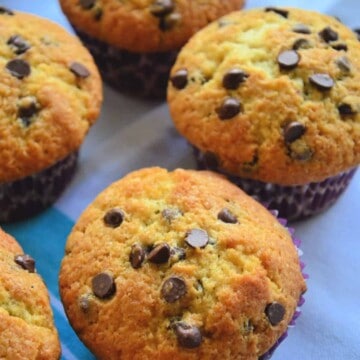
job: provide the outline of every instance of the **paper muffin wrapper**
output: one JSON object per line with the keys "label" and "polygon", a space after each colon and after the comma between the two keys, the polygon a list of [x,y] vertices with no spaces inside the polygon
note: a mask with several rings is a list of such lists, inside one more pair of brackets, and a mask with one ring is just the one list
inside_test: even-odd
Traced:
{"label": "paper muffin wrapper", "polygon": [[268,207],[279,210],[279,215],[286,218],[290,221],[300,220],[317,214],[322,212],[331,206],[340,196],[348,186],[357,169],[356,167],[343,172],[319,182],[312,182],[304,185],[286,186],[258,181],[259,180],[247,179],[230,175],[218,168],[215,161],[210,161],[195,147],[194,152],[199,169],[205,169],[215,171],[224,175],[232,182],[238,186],[244,191],[251,196]]}
{"label": "paper muffin wrapper", "polygon": [[124,93],[148,99],[161,100],[165,100],[168,81],[171,68],[175,62],[178,50],[163,52],[141,53],[132,52],[109,45],[106,43],[88,35],[74,27],[73,27],[82,42],[88,49],[92,55],[98,67],[102,77],[105,82],[117,90]]}
{"label": "paper muffin wrapper", "polygon": [[78,152],[73,152],[70,155],[44,170],[21,179],[10,182],[0,183],[0,222],[11,222],[23,220],[37,214],[51,205],[55,202],[71,180],[76,170],[78,156]]}
{"label": "paper muffin wrapper", "polygon": [[[289,329],[295,326],[296,321],[301,314],[301,307],[304,303],[305,299],[303,295],[301,295],[298,302],[297,307],[290,322],[286,331],[281,335],[270,349],[265,353],[258,358],[258,360],[266,360],[270,359],[279,345],[285,340],[288,335]],[[295,237],[295,232],[294,228],[287,226],[288,222],[287,219],[279,217],[279,212],[276,210],[269,210],[277,218],[281,225],[282,225],[288,230],[290,234],[295,247],[296,247],[298,253],[301,271],[302,275],[305,280],[309,278],[309,275],[304,272],[305,264],[301,259],[301,256],[304,254],[300,248],[301,244],[301,240]]]}

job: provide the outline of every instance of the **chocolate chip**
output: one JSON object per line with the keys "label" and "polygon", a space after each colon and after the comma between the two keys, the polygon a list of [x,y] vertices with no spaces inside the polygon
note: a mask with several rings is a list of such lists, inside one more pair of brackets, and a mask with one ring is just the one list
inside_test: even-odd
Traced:
{"label": "chocolate chip", "polygon": [[133,268],[136,269],[140,268],[145,259],[145,252],[143,248],[140,244],[133,244],[131,248],[131,251],[129,256],[129,260]]}
{"label": "chocolate chip", "polygon": [[170,257],[170,247],[167,243],[162,243],[153,248],[148,255],[148,261],[149,261],[156,264],[162,264],[168,262],[168,261]]}
{"label": "chocolate chip", "polygon": [[180,23],[181,19],[182,19],[181,14],[177,13],[172,13],[168,15],[161,18],[159,24],[159,26],[160,30],[165,31],[171,30],[172,29],[177,25]]}
{"label": "chocolate chip", "polygon": [[340,115],[344,116],[351,115],[355,115],[357,113],[356,110],[354,110],[350,104],[343,103],[338,106],[338,110],[340,114]]}
{"label": "chocolate chip", "polygon": [[178,89],[182,89],[186,87],[188,82],[188,71],[185,69],[181,69],[177,71],[176,71],[173,76],[171,76],[170,80],[173,86]]}
{"label": "chocolate chip", "polygon": [[115,228],[120,226],[122,223],[125,217],[125,215],[123,211],[121,209],[117,208],[113,208],[106,213],[103,219],[105,224],[108,226]]}
{"label": "chocolate chip", "polygon": [[299,55],[296,51],[292,50],[288,50],[281,52],[278,56],[277,60],[281,69],[289,70],[295,68],[298,64],[300,60],[300,56]]}
{"label": "chocolate chip", "polygon": [[30,45],[27,41],[20,36],[18,35],[13,35],[8,39],[7,44],[10,45],[13,50],[15,54],[19,55],[24,53],[28,50],[29,50],[31,46]]}
{"label": "chocolate chip", "polygon": [[312,46],[309,40],[304,38],[300,38],[296,40],[293,45],[293,50],[304,49],[308,49],[312,47]]}
{"label": "chocolate chip", "polygon": [[86,10],[89,10],[90,9],[95,5],[96,1],[97,0],[79,0],[79,2],[82,8]]}
{"label": "chocolate chip", "polygon": [[230,70],[224,75],[222,85],[223,83],[224,88],[231,90],[234,90],[238,88],[240,84],[246,81],[246,79],[250,76],[246,72],[238,68],[234,68]]}
{"label": "chocolate chip", "polygon": [[319,90],[324,91],[330,90],[334,85],[334,81],[328,74],[318,73],[316,74],[314,74],[309,77],[310,83],[311,83],[316,86]]}
{"label": "chocolate chip", "polygon": [[23,79],[25,77],[29,76],[31,72],[30,64],[26,61],[21,59],[14,59],[9,61],[6,65],[6,69],[10,72],[11,75],[19,79]]}
{"label": "chocolate chip", "polygon": [[329,43],[329,42],[338,40],[338,33],[332,29],[332,28],[328,26],[329,27],[325,27],[322,31],[319,32],[319,36],[326,42]]}
{"label": "chocolate chip", "polygon": [[165,301],[169,303],[173,303],[175,302],[186,294],[187,290],[186,284],[183,278],[175,276],[172,276],[164,281],[164,282],[161,289],[161,294]]}
{"label": "chocolate chip", "polygon": [[30,273],[34,273],[35,271],[35,261],[30,255],[24,254],[20,254],[22,255],[16,255],[14,258],[15,263],[16,263],[21,266],[24,270],[28,270]]}
{"label": "chocolate chip", "polygon": [[238,223],[238,219],[237,218],[229,209],[225,208],[224,208],[218,213],[217,218],[220,220],[226,223],[230,223],[233,224]]}
{"label": "chocolate chip", "polygon": [[225,120],[230,119],[236,116],[241,110],[241,104],[239,100],[235,98],[226,98],[220,107],[216,109],[216,111],[218,115],[221,120]]}
{"label": "chocolate chip", "polygon": [[178,322],[173,325],[173,328],[176,335],[178,342],[179,345],[184,348],[190,348],[188,349],[196,348],[200,346],[202,342],[202,336],[200,331],[199,328],[193,325],[190,325],[184,322]]}
{"label": "chocolate chip", "polygon": [[310,29],[307,25],[301,24],[297,24],[293,26],[292,31],[297,33],[306,34],[311,34],[311,30]]}
{"label": "chocolate chip", "polygon": [[38,110],[37,103],[35,98],[31,96],[27,96],[27,97],[22,98],[19,100],[18,107],[19,105],[17,116],[21,119],[25,126],[29,126],[31,122],[30,118],[38,112]]}
{"label": "chocolate chip", "polygon": [[96,296],[101,299],[109,298],[110,297],[115,293],[116,289],[115,283],[113,277],[107,273],[102,272],[96,275],[92,280],[92,290],[95,295]]}
{"label": "chocolate chip", "polygon": [[1,6],[0,7],[0,14],[13,15],[14,15],[14,12],[11,10],[5,7]]}
{"label": "chocolate chip", "polygon": [[201,229],[192,229],[186,233],[185,242],[190,246],[194,248],[203,248],[207,245],[209,241],[209,237],[206,231],[205,231]]}
{"label": "chocolate chip", "polygon": [[350,72],[351,70],[351,64],[347,57],[345,56],[343,56],[336,59],[336,63],[340,69],[341,70],[345,72]]}
{"label": "chocolate chip", "polygon": [[89,70],[83,65],[80,63],[76,62],[72,62],[69,67],[72,72],[77,76],[81,78],[86,78],[91,75],[90,74]]}
{"label": "chocolate chip", "polygon": [[337,43],[339,44],[335,44],[331,46],[334,49],[338,51],[348,51],[348,47],[347,44],[341,43]]}
{"label": "chocolate chip", "polygon": [[266,7],[265,10],[267,12],[274,12],[281,16],[285,18],[288,18],[289,11],[287,10],[274,7]]}
{"label": "chocolate chip", "polygon": [[301,137],[305,132],[306,131],[306,127],[301,123],[296,121],[294,121],[287,124],[284,129],[284,139],[287,144],[289,144],[295,141]]}
{"label": "chocolate chip", "polygon": [[285,310],[284,306],[277,302],[273,302],[273,303],[268,304],[265,309],[265,313],[271,325],[275,326],[280,323],[283,319],[285,314]]}
{"label": "chocolate chip", "polygon": [[208,151],[206,151],[206,152],[202,154],[202,162],[203,162],[206,169],[217,169],[219,165],[219,161],[215,153]]}
{"label": "chocolate chip", "polygon": [[155,0],[151,6],[150,4],[150,10],[151,14],[157,17],[162,17],[170,13],[174,10],[175,6],[173,0]]}
{"label": "chocolate chip", "polygon": [[180,210],[173,208],[167,208],[163,210],[161,214],[163,218],[164,218],[170,223],[177,218],[181,216],[182,216],[182,214]]}

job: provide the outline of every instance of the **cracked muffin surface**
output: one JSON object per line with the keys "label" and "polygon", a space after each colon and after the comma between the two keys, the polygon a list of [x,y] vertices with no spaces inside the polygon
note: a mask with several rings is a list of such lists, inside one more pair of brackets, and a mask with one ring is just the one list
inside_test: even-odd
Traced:
{"label": "cracked muffin surface", "polygon": [[217,161],[217,166],[227,174],[282,185],[298,185],[321,181],[357,166],[360,161],[360,44],[355,33],[334,18],[314,12],[292,8],[262,8],[233,13],[218,20],[199,32],[183,47],[171,72],[168,88],[168,99],[171,115],[178,130],[188,141],[204,154],[209,154]]}
{"label": "cracked muffin surface", "polygon": [[298,255],[290,234],[267,210],[225,179],[214,173],[179,169],[172,172],[159,168],[148,168],[131,173],[105,189],[83,213],[74,227],[68,239],[59,277],[60,293],[69,321],[82,341],[101,359],[167,359],[173,357],[177,359],[256,359],[268,351],[286,330],[293,316],[300,298],[306,287],[300,268]]}
{"label": "cracked muffin surface", "polygon": [[60,344],[57,331],[54,325],[52,312],[50,306],[49,296],[44,282],[36,272],[35,261],[31,256],[24,254],[22,249],[15,239],[0,229],[0,342],[0,359],[19,360],[25,359],[34,360],[55,360],[60,358]]}

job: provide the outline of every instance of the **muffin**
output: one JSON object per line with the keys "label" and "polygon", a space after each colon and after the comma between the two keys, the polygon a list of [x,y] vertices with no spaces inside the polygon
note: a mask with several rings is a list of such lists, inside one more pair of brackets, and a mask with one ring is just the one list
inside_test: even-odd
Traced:
{"label": "muffin", "polygon": [[324,210],[338,198],[350,181],[360,160],[360,44],[355,33],[334,18],[314,12],[291,8],[265,8],[232,13],[213,23],[195,35],[181,51],[172,69],[168,89],[168,101],[172,118],[178,131],[193,145],[199,167],[214,170],[223,174],[259,200],[280,211],[280,215],[292,220],[308,217]]}
{"label": "muffin", "polygon": [[52,22],[33,15],[5,9],[0,11],[0,102],[0,152],[1,156],[0,173],[0,222],[21,220],[42,210],[54,202],[64,189],[71,179],[76,167],[78,150],[89,128],[98,117],[102,99],[101,78],[89,52],[81,45],[80,41]]}
{"label": "muffin", "polygon": [[98,65],[104,81],[122,92],[150,99],[165,99],[167,83],[170,69],[174,62],[179,49],[184,45],[191,35],[211,21],[225,14],[242,7],[244,0],[145,0],[141,1],[131,0],[127,1],[109,0],[60,0],[61,7],[84,44],[88,47]]}
{"label": "muffin", "polygon": [[220,175],[211,172],[179,169],[172,172],[159,168],[147,168],[132,173],[106,188],[83,213],[68,238],[59,276],[60,295],[70,323],[81,339],[99,359],[132,359],[136,360],[159,359],[225,359],[249,360],[266,359],[286,332],[288,325],[298,314],[297,307],[302,301],[302,295],[306,288],[297,252],[288,229],[281,225],[270,212]]}
{"label": "muffin", "polygon": [[33,360],[55,360],[60,358],[60,345],[57,331],[54,325],[52,312],[50,306],[47,290],[41,278],[36,272],[34,259],[25,253],[15,239],[0,229],[0,314],[0,359],[18,360],[22,359]]}

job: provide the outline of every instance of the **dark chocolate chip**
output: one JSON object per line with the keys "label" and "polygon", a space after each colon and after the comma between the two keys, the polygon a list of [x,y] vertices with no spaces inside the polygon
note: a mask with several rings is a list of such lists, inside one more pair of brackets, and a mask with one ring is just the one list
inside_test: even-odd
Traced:
{"label": "dark chocolate chip", "polygon": [[225,120],[230,119],[236,116],[241,110],[241,104],[239,100],[235,98],[226,98],[220,107],[216,109],[216,111],[218,115],[221,120]]}
{"label": "dark chocolate chip", "polygon": [[340,114],[340,115],[344,116],[351,115],[355,115],[357,113],[356,110],[354,110],[350,104],[343,103],[338,106],[338,110]]}
{"label": "dark chocolate chip", "polygon": [[10,72],[11,75],[19,79],[23,79],[25,77],[29,76],[31,72],[30,64],[26,61],[21,59],[14,59],[9,61],[6,65],[6,69]]}
{"label": "dark chocolate chip", "polygon": [[35,261],[30,255],[24,254],[20,254],[22,255],[16,255],[14,258],[15,263],[16,263],[21,266],[24,270],[28,270],[30,273],[34,273],[35,271]]}
{"label": "dark chocolate chip", "polygon": [[86,10],[92,9],[96,2],[96,0],[79,0],[79,2],[82,8]]}
{"label": "dark chocolate chip", "polygon": [[30,121],[29,119],[34,115],[36,114],[38,110],[35,98],[30,96],[29,97],[25,97],[21,99],[20,98],[19,105],[18,114],[17,114],[19,118],[25,121]]}
{"label": "dark chocolate chip", "polygon": [[0,7],[0,14],[12,15],[16,14],[13,11],[5,7],[1,6]]}
{"label": "dark chocolate chip", "polygon": [[350,72],[351,70],[351,64],[347,57],[345,56],[343,56],[336,59],[336,63],[340,69],[341,70],[345,72]]}
{"label": "dark chocolate chip", "polygon": [[145,251],[141,245],[139,244],[133,244],[131,248],[131,251],[129,256],[129,260],[133,268],[136,269],[140,268],[145,259]]}
{"label": "dark chocolate chip", "polygon": [[173,86],[178,89],[182,89],[186,87],[188,82],[188,73],[187,69],[181,69],[177,71],[171,76],[170,80]]}
{"label": "dark chocolate chip", "polygon": [[157,17],[162,17],[170,13],[174,10],[175,6],[175,5],[173,0],[155,0],[151,6],[150,4],[150,10],[151,14]]}
{"label": "dark chocolate chip", "polygon": [[297,33],[306,34],[311,34],[311,30],[310,29],[307,25],[301,24],[297,24],[293,26],[292,31]]}
{"label": "dark chocolate chip", "polygon": [[186,294],[187,290],[186,284],[183,278],[176,276],[172,276],[164,281],[164,282],[161,289],[161,294],[165,301],[169,303],[173,303],[175,302]]}
{"label": "dark chocolate chip", "polygon": [[295,141],[305,134],[306,128],[302,123],[295,121],[294,121],[287,124],[284,129],[284,139],[287,144],[289,144]]}
{"label": "dark chocolate chip", "polygon": [[173,325],[173,328],[176,335],[178,342],[179,345],[184,348],[188,348],[191,349],[196,348],[200,346],[202,342],[202,336],[200,331],[199,328],[193,325],[190,325],[184,322],[178,322]]}
{"label": "dark chocolate chip", "polygon": [[18,35],[13,35],[8,39],[7,44],[11,46],[15,54],[19,55],[24,53],[28,50],[29,50],[31,46],[30,45],[27,41],[20,36]]}
{"label": "dark chocolate chip", "polygon": [[100,21],[103,15],[103,10],[101,8],[97,8],[94,13],[94,18],[96,21]]}
{"label": "dark chocolate chip", "polygon": [[113,278],[110,274],[106,273],[100,273],[93,277],[92,282],[92,288],[93,292],[98,298],[103,299],[111,297],[114,293],[115,293],[116,289],[115,283]]}
{"label": "dark chocolate chip", "polygon": [[348,47],[347,44],[341,43],[337,43],[339,44],[335,44],[331,46],[334,49],[338,51],[348,51]]}
{"label": "dark chocolate chip", "polygon": [[230,70],[224,75],[222,85],[223,83],[224,88],[231,90],[234,90],[238,88],[240,84],[246,81],[246,79],[250,76],[246,72],[238,68],[234,68]]}
{"label": "dark chocolate chip", "polygon": [[316,86],[319,90],[324,91],[330,90],[334,85],[334,81],[328,74],[318,73],[316,74],[314,74],[309,77],[310,83]]}
{"label": "dark chocolate chip", "polygon": [[298,64],[300,60],[300,55],[294,50],[288,50],[281,52],[278,56],[277,60],[281,69],[289,70],[295,68]]}
{"label": "dark chocolate chip", "polygon": [[78,62],[72,62],[69,67],[72,72],[77,76],[81,78],[86,78],[91,75],[89,71],[85,66]]}
{"label": "dark chocolate chip", "polygon": [[209,237],[206,231],[205,231],[201,229],[192,229],[186,233],[185,242],[190,246],[194,248],[205,248],[209,241]]}
{"label": "dark chocolate chip", "polygon": [[353,30],[355,34],[356,34],[359,41],[360,41],[360,28],[357,28]]}
{"label": "dark chocolate chip", "polygon": [[265,10],[267,12],[274,12],[281,16],[285,18],[288,18],[289,11],[287,10],[274,7],[266,7]]}
{"label": "dark chocolate chip", "polygon": [[293,45],[293,50],[304,49],[308,49],[312,47],[312,46],[309,40],[304,38],[300,38],[296,40]]}
{"label": "dark chocolate chip", "polygon": [[331,28],[331,27],[328,26],[319,32],[319,36],[326,42],[329,43],[329,42],[338,40],[338,33]]}
{"label": "dark chocolate chip", "polygon": [[181,211],[179,209],[171,208],[167,208],[163,210],[161,214],[163,218],[164,218],[170,223],[174,220],[182,215]]}
{"label": "dark chocolate chip", "polygon": [[280,323],[283,319],[285,314],[285,309],[283,305],[277,302],[273,302],[273,303],[268,304],[265,309],[265,313],[271,325],[275,326]]}
{"label": "dark chocolate chip", "polygon": [[180,23],[181,19],[182,19],[181,14],[177,13],[172,13],[168,15],[167,15],[164,17],[160,18],[159,26],[160,30],[165,31],[171,30],[172,29],[177,25]]}
{"label": "dark chocolate chip", "polygon": [[238,219],[237,218],[229,209],[225,208],[224,208],[218,213],[217,218],[220,220],[226,223],[230,223],[233,224],[238,223]]}
{"label": "dark chocolate chip", "polygon": [[115,228],[121,225],[125,217],[125,215],[123,211],[121,209],[117,208],[113,208],[106,213],[103,219],[105,224],[108,226]]}
{"label": "dark chocolate chip", "polygon": [[162,264],[168,262],[168,261],[170,257],[170,247],[167,243],[162,243],[153,248],[148,255],[148,261],[149,261],[156,264]]}

